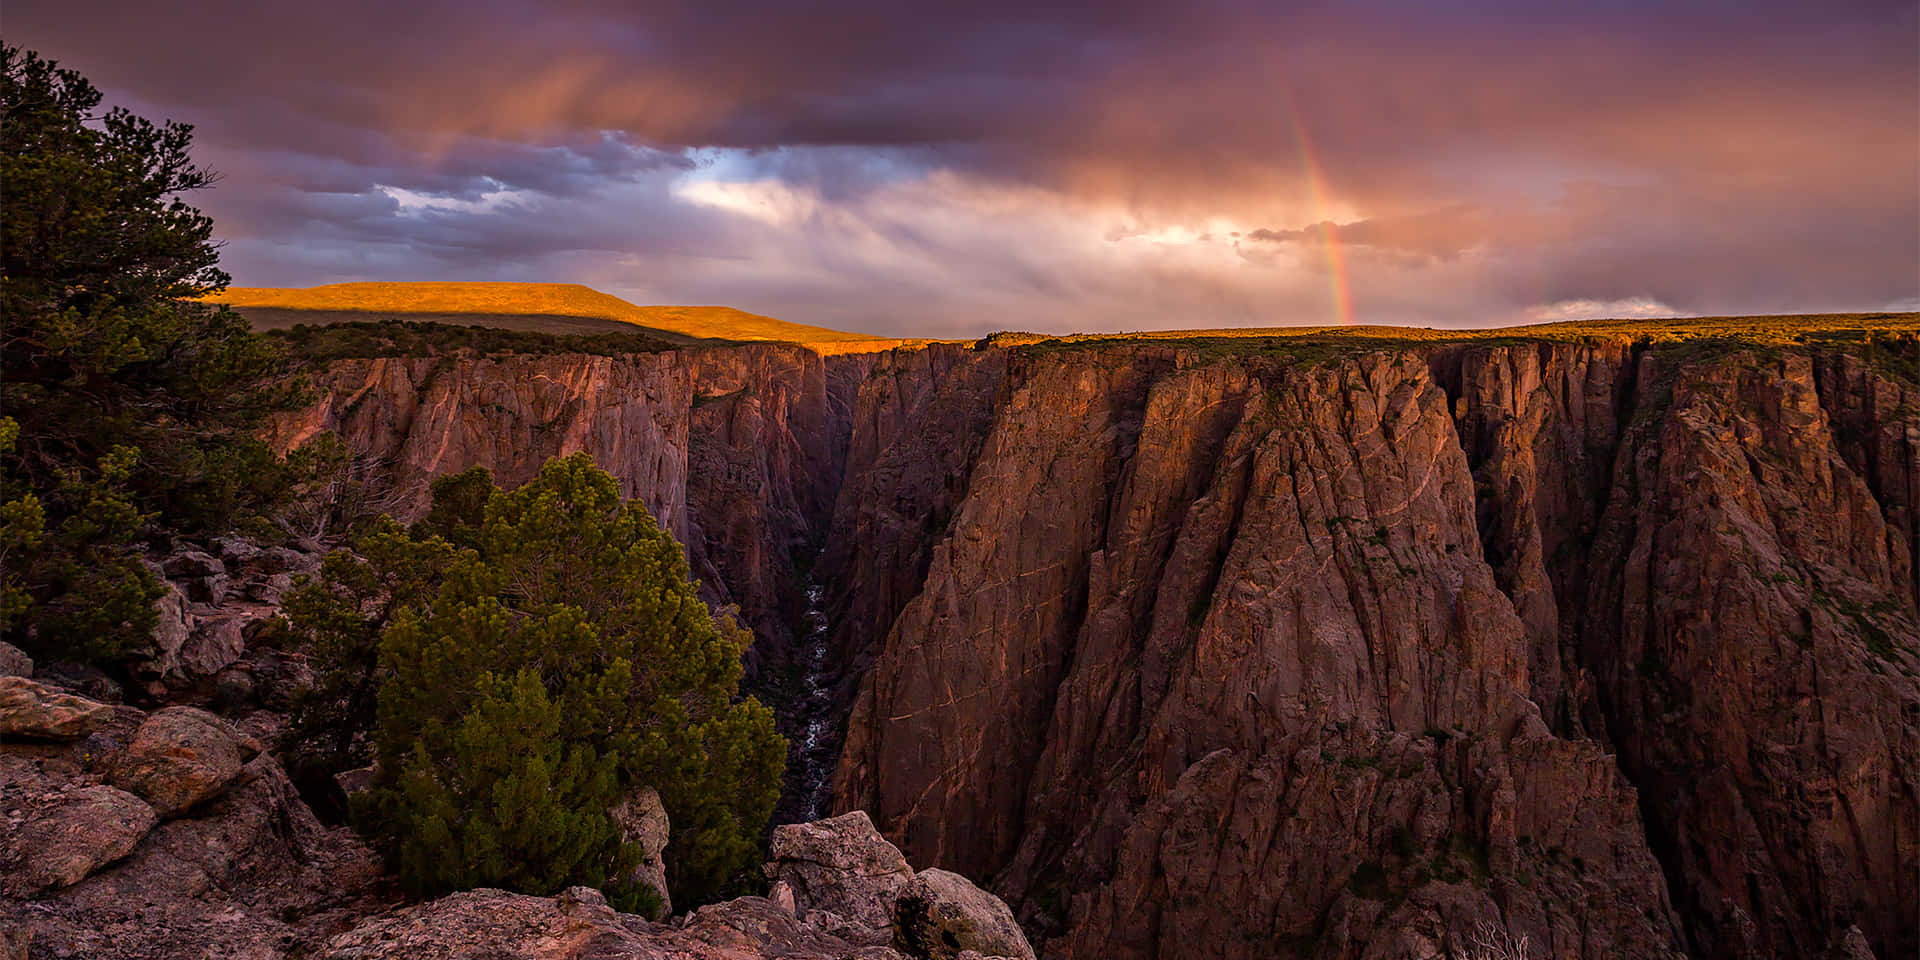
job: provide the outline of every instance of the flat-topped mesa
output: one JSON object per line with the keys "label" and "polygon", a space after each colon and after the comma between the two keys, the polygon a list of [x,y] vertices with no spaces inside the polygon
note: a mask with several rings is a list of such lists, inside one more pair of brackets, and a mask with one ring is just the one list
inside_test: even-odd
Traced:
{"label": "flat-topped mesa", "polygon": [[430,476],[481,463],[512,484],[554,453],[589,450],[683,540],[712,600],[737,603],[758,635],[755,688],[775,702],[806,605],[802,582],[824,589],[840,755],[834,809],[864,809],[915,864],[990,878],[1049,957],[1174,957],[1203,942],[1218,956],[1343,957],[1458,949],[1489,923],[1553,956],[1809,956],[1862,938],[1884,956],[1913,951],[1920,934],[1904,906],[1920,898],[1920,716],[1920,630],[1915,579],[1920,495],[1920,317],[1744,321],[1475,334],[1354,332],[981,342],[843,356],[778,344],[633,355],[344,360],[322,374],[327,396],[292,432],[326,426],[391,467],[398,499],[416,506]]}
{"label": "flat-topped mesa", "polygon": [[770,341],[816,344],[826,353],[855,352],[882,349],[898,340],[784,321],[725,306],[640,306],[580,284],[497,282],[357,282],[301,288],[229,288],[207,298],[232,307],[264,331],[296,326],[393,320],[481,326],[554,334],[598,334],[638,331],[677,344],[717,341],[746,342]]}

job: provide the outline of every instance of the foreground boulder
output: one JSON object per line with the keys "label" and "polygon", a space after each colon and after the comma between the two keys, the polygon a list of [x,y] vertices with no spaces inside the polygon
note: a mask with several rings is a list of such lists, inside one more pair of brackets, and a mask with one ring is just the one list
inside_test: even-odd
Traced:
{"label": "foreground boulder", "polygon": [[153,808],[133,794],[104,784],[79,787],[41,798],[17,812],[8,811],[8,820],[0,839],[0,857],[7,859],[4,889],[10,896],[26,896],[79,883],[102,867],[129,855],[153,827],[157,819]]}
{"label": "foreground boulder", "polygon": [[19,737],[57,739],[76,739],[84,737],[111,719],[111,706],[69,694],[20,676],[0,676],[0,737]]}
{"label": "foreground boulder", "polygon": [[201,738],[196,717],[178,725],[121,707],[107,727],[84,742],[0,742],[0,928],[31,944],[31,957],[131,960],[210,957],[276,960],[312,950],[331,935],[392,902],[380,889],[378,860],[344,828],[328,829],[314,817],[272,756],[258,755],[212,798],[196,803],[187,817],[167,820],[138,795],[99,781],[99,771],[119,767],[137,728],[156,754],[170,749],[157,735],[171,728]]}
{"label": "foreground boulder", "polygon": [[900,892],[894,907],[894,947],[924,960],[959,960],[964,952],[1023,960],[1035,960],[1035,954],[1006,904],[997,897],[980,889],[965,877],[941,869],[928,869],[917,874]]}
{"label": "foreground boulder", "polygon": [[[780,826],[774,833],[775,859],[764,867],[774,884],[770,898],[750,896],[708,905],[666,924],[615,911],[596,890],[577,886],[550,898],[490,889],[472,890],[395,910],[333,937],[316,954],[328,960],[430,960],[483,957],[493,960],[761,960],[982,960],[993,957],[1031,960],[1035,957],[1004,903],[955,874],[934,870],[914,877],[898,850],[876,833],[864,812],[818,822]],[[894,917],[903,917],[905,926],[896,939]],[[810,908],[796,906],[801,885]]]}
{"label": "foreground boulder", "polygon": [[327,942],[319,955],[328,960],[453,960],[479,955],[495,960],[550,960],[588,955],[609,958],[638,956],[639,934],[627,925],[596,890],[576,886],[553,898],[534,897],[485,888],[462,892],[402,910],[364,924]]}
{"label": "foreground boulder", "polygon": [[244,760],[240,739],[225,722],[205,711],[189,707],[171,707],[152,714],[136,731],[132,743],[113,761],[110,779],[116,785],[145,797],[163,817],[177,816],[226,789],[240,773]]}
{"label": "foreground boulder", "polygon": [[553,897],[535,897],[493,889],[471,890],[394,912],[331,939],[318,955],[326,960],[463,960],[480,956],[492,960],[556,960],[591,957],[595,960],[756,960],[768,957],[804,960],[904,960],[886,947],[860,947],[808,927],[764,898],[748,897],[704,907],[674,926],[615,912],[597,890],[575,886]]}
{"label": "foreground boulder", "polygon": [[787,884],[800,917],[808,918],[817,911],[828,911],[852,925],[885,931],[891,922],[894,902],[902,887],[913,877],[913,870],[899,850],[878,833],[865,810],[856,810],[834,818],[808,823],[782,825],[773,831],[765,872],[770,880]]}

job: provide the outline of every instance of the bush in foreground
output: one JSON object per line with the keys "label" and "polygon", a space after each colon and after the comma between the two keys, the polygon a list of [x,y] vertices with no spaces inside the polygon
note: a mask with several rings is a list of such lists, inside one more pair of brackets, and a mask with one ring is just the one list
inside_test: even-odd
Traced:
{"label": "bush in foreground", "polygon": [[356,822],[385,849],[408,889],[421,897],[482,885],[547,895],[573,883],[603,887],[631,907],[646,896],[621,884],[639,852],[621,840],[608,811],[626,791],[648,784],[659,791],[673,823],[669,879],[675,901],[693,904],[716,897],[759,860],[759,841],[778,794],[787,748],[765,706],[737,695],[749,633],[729,620],[716,621],[691,581],[684,553],[637,502],[621,502],[614,480],[582,453],[549,462],[536,480],[514,491],[495,490],[482,470],[442,479],[433,511],[410,532],[388,521],[364,537],[359,555],[330,558],[323,582],[306,588],[288,604],[294,623],[332,662],[320,704],[302,719],[308,733],[370,723],[375,785],[355,804]]}

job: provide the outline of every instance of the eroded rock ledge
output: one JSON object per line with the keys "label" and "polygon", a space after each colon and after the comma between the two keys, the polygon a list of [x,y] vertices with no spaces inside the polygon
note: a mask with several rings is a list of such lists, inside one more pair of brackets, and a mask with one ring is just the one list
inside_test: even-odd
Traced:
{"label": "eroded rock ledge", "polygon": [[[440,958],[651,960],[727,960],[776,956],[805,960],[957,960],[962,957],[1035,960],[1007,905],[959,876],[933,869],[916,874],[862,813],[777,829],[768,874],[773,894],[709,905],[668,923],[615,912],[597,891],[577,887],[550,898],[476,889],[418,905],[400,906],[367,849],[344,829],[323,827],[252,734],[196,707],[174,706],[150,713],[88,701],[27,680],[8,677],[0,707],[0,729],[11,731],[0,747],[0,923],[5,960],[46,957],[136,960],[198,956],[277,960],[322,957],[344,960],[430,960]],[[82,729],[38,723],[56,710],[93,718]]]}

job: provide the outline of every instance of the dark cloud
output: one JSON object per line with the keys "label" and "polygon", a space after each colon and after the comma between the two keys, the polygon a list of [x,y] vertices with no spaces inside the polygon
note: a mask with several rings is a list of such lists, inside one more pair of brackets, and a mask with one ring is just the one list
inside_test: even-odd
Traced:
{"label": "dark cloud", "polygon": [[803,320],[857,320],[881,329],[1098,326],[1108,319],[1278,321],[1324,313],[1324,223],[1334,223],[1351,254],[1355,304],[1367,318],[1483,323],[1545,302],[1652,298],[1690,312],[1864,308],[1920,296],[1920,6],[1910,2],[1355,2],[880,3],[444,0],[315,4],[13,1],[7,6],[7,38],[70,63],[137,110],[197,123],[201,155],[225,180],[199,201],[215,216],[239,283],[304,283],[357,278],[593,278],[638,294],[734,303]]}

